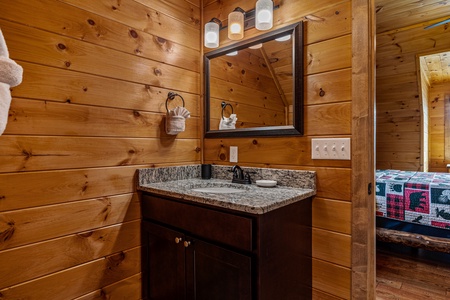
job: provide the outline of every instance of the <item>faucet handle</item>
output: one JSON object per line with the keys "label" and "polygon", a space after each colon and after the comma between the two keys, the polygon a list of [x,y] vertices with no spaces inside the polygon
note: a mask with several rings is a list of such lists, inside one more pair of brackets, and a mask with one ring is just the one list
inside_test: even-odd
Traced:
{"label": "faucet handle", "polygon": [[246,183],[250,183],[251,185],[251,178],[250,174],[254,174],[257,172],[245,172],[244,179]]}

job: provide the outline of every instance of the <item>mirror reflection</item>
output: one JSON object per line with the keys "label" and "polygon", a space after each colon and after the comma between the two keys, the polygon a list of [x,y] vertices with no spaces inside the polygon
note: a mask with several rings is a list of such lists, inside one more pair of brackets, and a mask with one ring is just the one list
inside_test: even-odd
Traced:
{"label": "mirror reflection", "polygon": [[301,45],[301,23],[275,31],[236,45],[210,52],[205,55],[205,119],[206,137],[233,136],[302,134],[302,98]]}
{"label": "mirror reflection", "polygon": [[[275,40],[257,44],[233,53],[237,54],[232,56],[226,55],[217,57],[210,60],[210,129],[215,130],[270,126],[292,125],[292,118],[288,118],[290,113],[292,117],[292,100],[293,91],[292,82],[293,74],[292,51],[292,40],[288,34],[288,40],[279,42]],[[237,121],[234,126],[223,126],[230,118]],[[224,101],[226,106],[221,105]]]}

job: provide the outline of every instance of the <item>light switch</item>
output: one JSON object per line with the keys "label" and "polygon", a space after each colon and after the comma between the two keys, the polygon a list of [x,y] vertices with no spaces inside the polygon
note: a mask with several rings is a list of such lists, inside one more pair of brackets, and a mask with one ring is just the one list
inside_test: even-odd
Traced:
{"label": "light switch", "polygon": [[312,159],[319,159],[342,160],[350,160],[350,138],[312,138]]}
{"label": "light switch", "polygon": [[237,163],[238,161],[238,147],[236,146],[230,146],[230,153],[229,158],[230,162],[234,162]]}

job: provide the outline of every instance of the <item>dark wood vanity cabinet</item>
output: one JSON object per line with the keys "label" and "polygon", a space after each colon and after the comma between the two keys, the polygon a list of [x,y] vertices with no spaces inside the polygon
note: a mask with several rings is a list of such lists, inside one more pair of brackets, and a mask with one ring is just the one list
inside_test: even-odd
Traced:
{"label": "dark wood vanity cabinet", "polygon": [[261,215],[251,214],[205,206],[200,204],[152,195],[144,193],[142,198],[143,230],[143,275],[144,299],[248,300],[255,299],[311,299],[311,200],[307,199],[282,207]]}

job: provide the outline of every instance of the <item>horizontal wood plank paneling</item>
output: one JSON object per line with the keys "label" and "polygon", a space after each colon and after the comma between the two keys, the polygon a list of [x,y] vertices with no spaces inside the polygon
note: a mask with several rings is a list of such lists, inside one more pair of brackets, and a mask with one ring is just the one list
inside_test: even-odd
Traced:
{"label": "horizontal wood plank paneling", "polygon": [[0,162],[3,172],[28,171],[96,167],[135,165],[149,163],[171,163],[175,162],[186,163],[199,160],[200,154],[196,151],[200,144],[197,139],[181,139],[169,138],[148,140],[150,139],[116,138],[94,138],[82,137],[78,138],[68,137],[43,137],[21,136],[5,136],[0,141],[0,148],[4,149],[0,155]]}
{"label": "horizontal wood plank paneling", "polygon": [[[199,92],[199,77],[198,73],[159,62],[128,54],[55,34],[5,21],[0,20],[3,33],[9,37],[10,54],[13,59],[24,61],[31,61],[41,64],[119,79],[167,88],[181,89],[192,93]],[[89,55],[95,52],[95,56]]]}
{"label": "horizontal wood plank paneling", "polygon": [[[20,0],[0,3],[0,26],[7,42],[10,54],[25,70],[22,84],[12,89],[12,101],[6,131],[0,138],[0,259],[0,294],[2,299],[89,299],[120,298],[132,300],[142,299],[141,269],[140,204],[136,188],[136,168],[200,163],[201,105],[200,87],[201,69],[201,9],[199,0],[180,0],[156,1],[138,0],[114,1],[81,1]],[[192,117],[186,121],[186,131],[175,136],[165,134],[166,98],[171,90],[181,95]],[[169,110],[183,104],[178,97],[168,103]]]}
{"label": "horizontal wood plank paneling", "polygon": [[315,12],[310,15],[305,15],[306,34],[304,43],[309,44],[333,38],[337,36],[346,35],[351,33],[351,14],[352,14],[350,1],[346,1],[341,4],[337,3],[331,7],[319,12]]}
{"label": "horizontal wood plank paneling", "polygon": [[351,202],[351,169],[345,168],[319,167],[312,168],[310,167],[302,166],[301,169],[315,171],[316,173],[317,194],[315,195],[318,197],[322,197],[332,199],[337,199]]}
{"label": "horizontal wood plank paneling", "polygon": [[[28,98],[76,104],[83,104],[95,106],[109,107],[148,111],[166,113],[165,103],[168,94],[171,90],[145,84],[134,83],[121,80],[108,78],[50,67],[23,62],[19,62],[25,71],[26,76],[24,76],[22,84],[13,88],[12,95],[16,97]],[[199,101],[199,95],[181,92],[177,89],[173,89],[182,95],[185,101],[187,109],[191,112],[192,116],[200,116]],[[177,97],[174,103],[169,103],[169,109],[173,109],[174,105],[179,106],[183,104]]]}
{"label": "horizontal wood plank paneling", "polygon": [[267,165],[283,165],[288,168],[290,165],[299,166],[314,166],[318,167],[322,166],[337,167],[349,167],[350,161],[336,160],[331,161],[321,160],[312,160],[309,155],[311,152],[311,139],[306,137],[294,139],[287,137],[276,137],[274,138],[260,138],[242,139],[238,138],[230,139],[207,139],[203,142],[205,147],[204,154],[206,160],[219,164],[228,163],[229,159],[229,146],[238,146],[239,154],[239,160],[241,164],[260,163]]}
{"label": "horizontal wood plank paneling", "polygon": [[1,213],[0,218],[1,237],[0,242],[0,249],[6,249],[46,240],[52,238],[100,227],[140,219],[140,203],[137,193],[106,197],[98,199],[87,200],[29,209],[6,212]]}
{"label": "horizontal wood plank paneling", "polygon": [[350,282],[350,269],[340,266],[324,261],[317,259],[313,259],[312,265],[313,273],[313,288],[317,289],[344,299],[351,299]]}
{"label": "horizontal wood plank paneling", "polygon": [[17,209],[46,205],[99,197],[131,193],[135,191],[135,182],[129,179],[136,177],[136,167],[144,167],[144,165],[139,166],[127,166],[104,168],[66,170],[56,171],[16,173],[8,173],[0,174],[0,211],[16,210]]}
{"label": "horizontal wood plank paneling", "polygon": [[201,15],[198,1],[186,0],[177,0],[157,1],[157,2],[150,0],[135,0],[138,2],[147,7],[151,7],[160,13],[170,16],[177,21],[181,21],[187,24],[196,28],[200,28],[202,24],[201,25],[200,15]]}
{"label": "horizontal wood plank paneling", "polygon": [[305,135],[347,135],[351,133],[351,102],[346,102],[348,103],[329,104],[309,106],[305,108]]}
{"label": "horizontal wood plank paneling", "polygon": [[[18,18],[21,11],[28,10],[32,10],[34,17],[27,20],[25,25],[27,25],[53,32],[131,54],[136,54],[143,57],[195,71],[199,71],[200,65],[198,51],[181,45],[169,40],[162,39],[157,36],[130,27],[112,20],[105,19],[93,13],[89,13],[84,10],[59,2],[49,0],[33,1],[20,0],[20,1],[11,2],[3,1],[0,5],[0,9],[9,20],[13,20]],[[59,12],[53,18],[48,18],[48,6]],[[158,1],[155,3],[162,3]]]}
{"label": "horizontal wood plank paneling", "polygon": [[130,277],[112,284],[83,296],[73,300],[104,300],[105,298],[114,299],[140,299],[141,295],[142,285],[142,274],[139,273]]}
{"label": "horizontal wood plank paneling", "polygon": [[316,197],[313,202],[312,210],[313,220],[313,227],[342,233],[347,234],[351,234],[351,202],[346,202],[333,200],[320,198]]}
{"label": "horizontal wood plank paneling", "polygon": [[351,266],[351,259],[350,255],[351,251],[351,239],[350,235],[332,232],[325,230],[321,229],[313,228],[312,233],[312,252],[314,258],[319,259],[350,268]]}
{"label": "horizontal wood plank paneling", "polygon": [[86,294],[95,290],[100,286],[107,286],[131,276],[140,272],[141,266],[141,248],[137,247],[124,251],[114,253],[102,258],[59,272],[1,290],[0,289],[3,299],[52,299],[59,300],[72,299],[82,294]]}
{"label": "horizontal wood plank paneling", "polygon": [[347,68],[351,66],[351,35],[347,35],[345,36],[336,38],[313,44],[309,45],[305,47],[305,67],[306,65],[305,73],[309,75],[329,71]]}
{"label": "horizontal wood plank paneling", "polygon": [[196,50],[200,50],[200,25],[197,19],[191,18],[192,14],[191,9],[185,5],[178,5],[179,12],[177,12],[178,17],[183,14],[182,21],[176,18],[160,12],[155,6],[163,7],[166,10],[173,11],[168,6],[173,4],[167,1],[155,5],[152,0],[140,3],[136,1],[124,1],[111,3],[109,0],[94,1],[84,0],[61,0],[61,1],[82,9],[99,15],[104,18],[116,21],[157,36],[192,48]]}
{"label": "horizontal wood plank paneling", "polygon": [[317,300],[339,300],[344,298],[337,297],[333,295],[326,293],[320,290],[314,289],[313,288],[312,295],[312,299]]}
{"label": "horizontal wood plank paneling", "polygon": [[[10,125],[5,133],[19,135],[23,134],[34,135],[40,135],[45,134],[49,135],[68,136],[128,137],[167,138],[168,136],[165,132],[165,115],[135,110],[116,109],[72,104],[37,101],[15,98],[10,106],[9,121]],[[194,117],[187,120],[185,124],[186,128],[185,132],[179,134],[179,137],[192,139],[199,138],[199,125],[200,121],[198,117]]]}
{"label": "horizontal wood plank paneling", "polygon": [[[313,75],[306,76],[305,104],[307,105],[331,103],[351,100],[351,69],[345,69],[341,70]],[[324,94],[320,93],[323,91]]]}
{"label": "horizontal wood plank paneling", "polygon": [[[23,282],[84,263],[104,256],[131,248],[136,247],[140,245],[140,219],[133,221],[80,233],[64,236],[63,237],[12,249],[9,251],[0,251],[0,259],[3,263],[0,266],[0,289]],[[53,226],[60,227],[66,227],[66,224],[55,224],[55,222],[50,222],[52,225],[47,230]],[[74,214],[72,218],[79,218],[81,214]],[[82,217],[76,222],[80,222],[87,219]],[[72,219],[63,214],[59,217]],[[17,229],[21,231],[19,223]]]}

